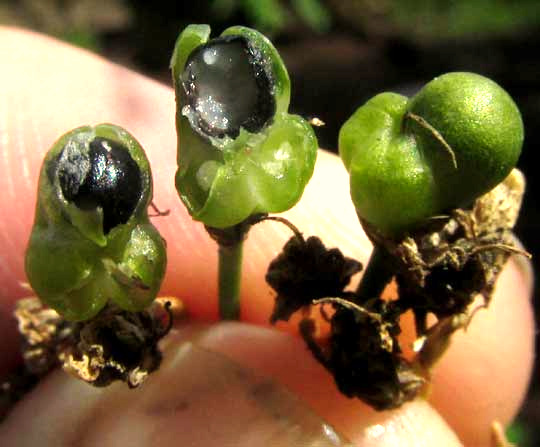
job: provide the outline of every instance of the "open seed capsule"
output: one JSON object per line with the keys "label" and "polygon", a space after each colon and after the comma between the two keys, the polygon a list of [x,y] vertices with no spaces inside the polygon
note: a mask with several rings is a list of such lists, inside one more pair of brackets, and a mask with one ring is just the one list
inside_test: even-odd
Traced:
{"label": "open seed capsule", "polygon": [[313,171],[316,156],[317,142],[311,126],[301,117],[288,114],[290,94],[290,81],[284,65],[275,48],[264,36],[252,29],[241,27],[228,28],[219,38],[209,39],[210,29],[207,25],[190,25],[178,37],[171,65],[177,100],[178,162],[176,185],[180,196],[193,218],[215,228],[229,227],[241,222],[254,213],[281,212],[293,206],[299,199]]}
{"label": "open seed capsule", "polygon": [[38,296],[48,305],[70,320],[84,320],[95,316],[110,299],[124,310],[140,311],[150,304],[159,290],[165,267],[165,249],[163,240],[148,219],[147,210],[152,194],[150,167],[143,150],[135,139],[120,127],[108,124],[102,124],[94,127],[86,126],[75,129],[61,137],[53,146],[45,158],[41,171],[35,220],[26,256],[26,269],[29,281]]}

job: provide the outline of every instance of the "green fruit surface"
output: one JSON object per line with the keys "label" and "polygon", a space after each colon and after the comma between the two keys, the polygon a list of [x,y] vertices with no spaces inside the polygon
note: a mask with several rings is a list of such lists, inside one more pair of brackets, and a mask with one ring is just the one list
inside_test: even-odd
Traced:
{"label": "green fruit surface", "polygon": [[178,38],[171,62],[171,66],[176,95],[176,123],[178,139],[176,186],[179,195],[192,217],[210,227],[225,228],[238,224],[254,214],[283,212],[297,203],[313,173],[318,146],[317,139],[309,123],[300,116],[288,113],[290,97],[290,80],[284,64],[277,51],[268,39],[257,31],[239,26],[228,28],[221,36],[241,36],[248,40],[265,59],[272,81],[272,92],[276,107],[272,121],[259,132],[253,134],[242,128],[236,139],[205,137],[195,129],[183,113],[186,100],[181,77],[190,54],[198,47],[208,42],[211,29],[206,25],[188,25]]}
{"label": "green fruit surface", "polygon": [[508,175],[518,160],[524,137],[523,124],[519,110],[508,93],[490,79],[474,73],[456,72],[440,76],[428,83],[412,99],[393,93],[379,94],[360,107],[342,127],[339,137],[340,155],[350,175],[351,196],[359,216],[388,236],[400,236],[434,216],[444,214],[455,208],[468,206],[478,197],[493,188]]}
{"label": "green fruit surface", "polygon": [[[33,289],[41,300],[68,320],[80,321],[92,318],[110,301],[126,311],[141,311],[151,304],[158,292],[165,272],[166,254],[164,241],[148,219],[147,208],[152,198],[152,181],[149,163],[140,144],[122,128],[108,123],[95,126],[86,126],[75,129],[62,136],[52,147],[46,156],[41,169],[35,219],[26,253],[25,266],[28,279]],[[113,228],[108,234],[104,234],[102,209],[81,210],[64,198],[55,169],[56,159],[66,144],[75,142],[82,147],[87,146],[96,137],[107,137],[123,145],[139,168],[142,176],[142,194],[136,207],[128,221]]]}

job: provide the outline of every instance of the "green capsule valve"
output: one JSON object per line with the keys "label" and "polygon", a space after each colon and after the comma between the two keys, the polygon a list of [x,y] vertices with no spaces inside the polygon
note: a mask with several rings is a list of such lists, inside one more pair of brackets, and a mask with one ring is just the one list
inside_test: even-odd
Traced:
{"label": "green capsule valve", "polygon": [[189,25],[179,36],[171,62],[177,104],[178,162],[176,185],[180,197],[194,219],[214,228],[227,228],[240,223],[253,214],[282,212],[292,207],[300,198],[313,172],[317,148],[317,140],[309,123],[299,116],[289,114],[290,82],[287,71],[277,51],[267,38],[255,30],[239,26],[228,28],[218,38],[210,39],[210,28],[206,25]]}
{"label": "green capsule valve", "polygon": [[393,93],[383,93],[376,96],[359,108],[342,127],[339,137],[339,149],[341,157],[350,175],[351,196],[359,216],[386,236],[399,238],[431,217],[444,214],[455,208],[470,206],[474,200],[494,187],[508,175],[518,160],[524,137],[523,124],[519,110],[507,92],[488,78],[473,73],[455,72],[439,76],[427,84],[412,98]]}
{"label": "green capsule valve", "polygon": [[45,157],[40,174],[35,219],[26,253],[25,266],[30,284],[41,300],[70,321],[79,321],[91,319],[110,301],[122,309],[135,312],[143,310],[152,302],[158,293],[165,270],[166,256],[164,241],[148,218],[147,209],[152,197],[152,181],[149,163],[141,146],[126,130],[111,124],[101,124],[93,127],[89,126],[80,127],[65,134],[55,143]]}
{"label": "green capsule valve", "polygon": [[219,304],[221,317],[225,319],[238,319],[241,264],[243,240],[250,226],[249,219],[254,216],[286,211],[298,202],[313,172],[318,146],[314,132],[309,123],[299,116],[288,113],[290,97],[290,80],[283,61],[270,41],[256,30],[238,26],[228,28],[219,37],[210,39],[210,27],[206,25],[190,25],[183,30],[178,38],[171,61],[172,74],[176,97],[176,122],[178,141],[176,187],[180,197],[193,219],[202,222],[219,245]]}

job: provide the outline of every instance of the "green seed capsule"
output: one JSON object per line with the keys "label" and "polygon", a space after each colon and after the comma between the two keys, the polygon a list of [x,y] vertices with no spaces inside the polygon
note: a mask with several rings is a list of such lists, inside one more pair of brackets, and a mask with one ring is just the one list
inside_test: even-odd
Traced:
{"label": "green seed capsule", "polygon": [[171,65],[177,101],[178,167],[176,178],[176,186],[180,196],[193,218],[215,228],[224,228],[236,225],[255,213],[283,212],[293,206],[300,198],[313,172],[317,148],[317,142],[311,126],[301,117],[288,114],[290,95],[290,82],[285,66],[273,45],[257,31],[242,27],[228,28],[219,38],[209,39],[210,29],[207,25],[190,25],[178,37]]}
{"label": "green seed capsule", "polygon": [[147,158],[138,142],[122,128],[109,124],[102,124],[94,127],[86,126],[75,129],[61,137],[46,155],[40,176],[35,220],[26,254],[26,272],[31,285],[39,297],[48,305],[70,320],[85,320],[95,316],[110,299],[123,310],[140,311],[150,304],[157,294],[164,274],[166,259],[164,242],[155,228],[149,221],[147,211],[152,195],[151,173]]}
{"label": "green seed capsule", "polygon": [[474,73],[449,73],[436,78],[410,99],[394,93],[379,94],[360,107],[342,127],[339,137],[340,154],[350,175],[351,195],[359,216],[389,236],[400,236],[422,223],[429,217],[446,213],[452,209],[470,205],[476,198],[490,190],[508,175],[517,162],[523,141],[524,131],[519,110],[509,95],[493,81]]}

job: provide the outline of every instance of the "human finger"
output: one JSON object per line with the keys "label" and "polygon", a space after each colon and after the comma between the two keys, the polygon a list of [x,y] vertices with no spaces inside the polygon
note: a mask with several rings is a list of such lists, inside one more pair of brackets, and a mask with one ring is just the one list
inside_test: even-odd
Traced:
{"label": "human finger", "polygon": [[[193,223],[179,202],[173,187],[175,149],[174,122],[174,100],[171,90],[97,57],[34,34],[4,29],[0,41],[0,55],[7,68],[1,73],[0,96],[3,100],[0,116],[3,172],[7,173],[0,181],[5,196],[0,207],[4,218],[0,224],[0,237],[5,248],[0,277],[2,302],[7,303],[28,293],[18,285],[24,279],[23,254],[30,229],[35,199],[35,182],[43,154],[61,133],[82,124],[109,121],[126,127],[141,141],[154,168],[155,200],[159,207],[172,210],[170,217],[154,220],[168,242],[169,266],[162,292],[182,297],[195,318],[212,319],[217,317],[216,286],[216,248],[200,224]],[[448,355],[468,355],[472,346],[478,347],[469,364],[470,370],[489,371],[492,384],[510,384],[497,392],[497,402],[483,407],[489,411],[476,414],[473,420],[463,416],[461,431],[485,432],[485,420],[502,413],[504,422],[513,414],[521,401],[530,371],[533,329],[527,287],[514,287],[513,282],[500,282],[496,296],[507,297],[512,292],[515,321],[511,322],[512,327],[490,323],[475,336],[471,331],[463,344],[458,337]],[[306,234],[319,234],[327,245],[341,247],[346,254],[365,261],[371,248],[360,228],[348,196],[348,180],[340,161],[321,152],[315,175],[299,205],[287,214]],[[287,230],[270,223],[264,223],[252,231],[245,248],[246,256],[243,276],[242,317],[249,322],[266,323],[272,304],[271,292],[264,282],[264,271],[270,259],[276,255],[288,236]],[[439,379],[444,385],[479,390],[474,402],[493,402],[493,388],[477,388],[481,380],[471,378],[459,363],[445,361],[436,370],[435,385]],[[449,415],[468,415],[467,405],[470,401],[467,395],[450,400],[434,396],[433,404],[442,408]],[[505,352],[507,363],[524,365],[519,372],[492,367],[499,352]],[[503,299],[496,297],[489,312],[495,322],[508,313]],[[11,328],[3,340],[4,354],[13,348],[8,334],[15,334]],[[522,278],[510,263],[513,278]],[[500,337],[479,337],[486,334],[497,333]],[[519,329],[519,343],[514,328]]]}
{"label": "human finger", "polygon": [[102,389],[90,387],[58,371],[48,377],[14,409],[0,428],[0,444],[5,445],[31,446],[90,445],[165,446],[175,444],[186,446],[203,445],[207,447],[233,445],[238,447],[255,445],[282,446],[336,446],[345,444],[325,421],[316,415],[303,400],[291,394],[282,384],[296,392],[301,385],[310,395],[326,399],[338,418],[346,418],[346,423],[341,425],[344,434],[358,446],[416,446],[420,445],[455,446],[461,445],[456,436],[428,403],[420,399],[394,411],[378,414],[358,401],[349,400],[340,395],[323,369],[310,355],[297,337],[277,331],[241,323],[222,323],[211,326],[179,328],[165,341],[163,366],[138,391],[131,391],[121,383]]}

